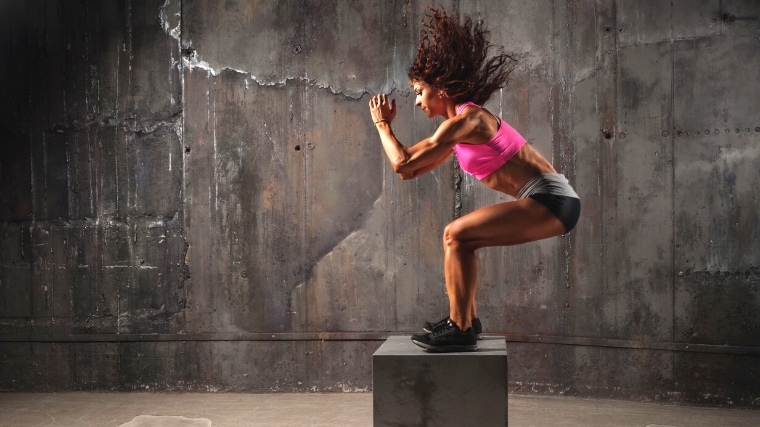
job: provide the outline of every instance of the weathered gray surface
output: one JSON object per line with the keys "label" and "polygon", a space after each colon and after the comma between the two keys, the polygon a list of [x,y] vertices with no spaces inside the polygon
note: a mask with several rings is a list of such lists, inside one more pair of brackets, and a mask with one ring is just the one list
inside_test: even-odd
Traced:
{"label": "weathered gray surface", "polygon": [[[175,426],[169,423],[179,417],[184,417],[182,427],[189,427],[191,422],[209,421],[212,427],[284,427],[288,426],[311,427],[373,427],[373,395],[366,393],[271,393],[264,394],[218,393],[125,393],[71,392],[67,393],[4,393],[0,402],[0,410],[4,416],[0,425],[12,425],[16,427],[37,427],[41,424],[53,427],[63,427],[87,423],[101,427],[136,427],[126,423],[151,420],[162,427]],[[623,427],[697,425],[736,427],[756,427],[760,418],[760,411],[725,408],[708,408],[602,399],[589,399],[513,394],[509,396],[510,405],[509,422],[510,427],[560,427],[569,426],[604,427],[614,426]]]}
{"label": "weathered gray surface", "polygon": [[425,351],[413,343],[409,336],[393,336],[384,342],[373,355],[373,426],[438,426],[442,427],[468,425],[506,427],[508,419],[507,349],[503,337],[488,337],[478,342],[478,351],[457,353],[433,353]]}
{"label": "weathered gray surface", "polygon": [[[417,330],[423,320],[437,320],[446,314],[440,234],[453,217],[508,198],[481,186],[450,162],[413,182],[401,182],[388,167],[367,113],[368,94],[392,90],[400,111],[393,131],[407,144],[427,137],[438,125],[414,109],[404,74],[415,53],[423,2],[126,0],[0,2],[0,162],[0,390],[138,389],[217,390],[365,390],[371,386],[371,355],[388,333]],[[722,405],[757,406],[760,393],[759,226],[760,105],[757,72],[760,67],[760,3],[749,0],[492,2],[446,1],[443,5],[486,20],[496,45],[521,58],[511,83],[486,106],[508,121],[572,181],[583,202],[582,219],[570,235],[518,247],[481,250],[478,302],[486,332],[506,334],[511,352],[511,390]]]}

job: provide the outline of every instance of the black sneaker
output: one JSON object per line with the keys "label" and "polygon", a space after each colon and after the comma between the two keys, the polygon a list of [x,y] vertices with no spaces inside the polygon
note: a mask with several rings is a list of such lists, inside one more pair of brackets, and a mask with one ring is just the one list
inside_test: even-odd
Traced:
{"label": "black sneaker", "polygon": [[[446,318],[436,323],[429,322],[425,322],[423,326],[423,332],[430,333],[439,328],[445,325],[450,318],[446,316]],[[483,340],[482,331],[482,325],[479,318],[472,318],[472,326],[475,331],[478,340]]]}
{"label": "black sneaker", "polygon": [[477,334],[472,326],[465,331],[461,331],[454,322],[449,319],[445,319],[445,323],[431,333],[416,335],[412,335],[412,341],[417,345],[429,351],[436,352],[449,352],[472,351],[477,351]]}

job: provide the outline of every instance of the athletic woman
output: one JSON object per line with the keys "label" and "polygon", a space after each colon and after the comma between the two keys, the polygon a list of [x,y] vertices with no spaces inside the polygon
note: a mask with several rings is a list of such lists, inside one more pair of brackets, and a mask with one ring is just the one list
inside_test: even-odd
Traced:
{"label": "athletic woman", "polygon": [[455,152],[462,169],[493,189],[512,196],[517,200],[481,208],[448,224],[443,235],[445,280],[449,298],[449,316],[438,322],[425,324],[424,333],[411,337],[416,344],[430,351],[477,351],[477,340],[482,328],[477,316],[475,301],[477,274],[476,250],[485,247],[516,245],[568,233],[575,225],[580,215],[580,201],[565,177],[557,173],[550,163],[526,142],[524,138],[504,121],[482,107],[495,92],[506,85],[514,60],[504,53],[488,59],[488,33],[480,23],[474,25],[467,15],[461,23],[456,15],[430,8],[424,14],[417,58],[407,74],[416,96],[416,104],[430,118],[443,117],[444,121],[432,136],[410,147],[403,146],[394,135],[391,126],[396,114],[395,100],[389,102],[386,94],[375,95],[369,102],[371,115],[386,154],[394,170],[403,179],[413,179],[436,168]]}

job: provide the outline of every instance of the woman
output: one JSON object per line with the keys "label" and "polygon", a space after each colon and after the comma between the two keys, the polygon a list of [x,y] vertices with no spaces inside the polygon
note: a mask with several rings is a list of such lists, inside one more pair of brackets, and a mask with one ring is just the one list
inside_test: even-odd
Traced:
{"label": "woman", "polygon": [[432,136],[411,147],[403,146],[394,135],[391,126],[396,114],[395,100],[389,102],[385,94],[376,95],[369,102],[372,118],[379,133],[384,150],[395,172],[403,179],[412,179],[435,169],[455,152],[462,168],[492,189],[513,196],[517,200],[482,208],[455,220],[445,228],[443,237],[445,278],[450,304],[449,316],[438,323],[425,323],[425,333],[411,337],[415,344],[431,351],[477,351],[477,338],[481,331],[475,305],[477,274],[476,250],[485,247],[514,245],[543,239],[567,233],[576,225],[580,212],[580,201],[564,176],[556,173],[552,165],[504,121],[481,107],[497,91],[506,85],[513,61],[508,55],[499,55],[487,60],[490,44],[487,39],[488,33],[479,22],[475,26],[467,15],[461,24],[458,17],[429,7],[424,15],[417,57],[408,74],[416,96],[416,104],[431,118],[442,116],[445,120]]}

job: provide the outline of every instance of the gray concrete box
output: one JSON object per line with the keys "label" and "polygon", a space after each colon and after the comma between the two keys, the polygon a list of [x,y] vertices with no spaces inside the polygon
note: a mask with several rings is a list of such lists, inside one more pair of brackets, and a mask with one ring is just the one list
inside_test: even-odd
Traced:
{"label": "gray concrete box", "polygon": [[478,352],[450,353],[430,353],[413,344],[409,336],[392,336],[373,354],[373,418],[375,427],[424,426],[475,426],[486,427],[507,425],[507,357],[506,344],[503,337],[487,337],[478,343]]}

